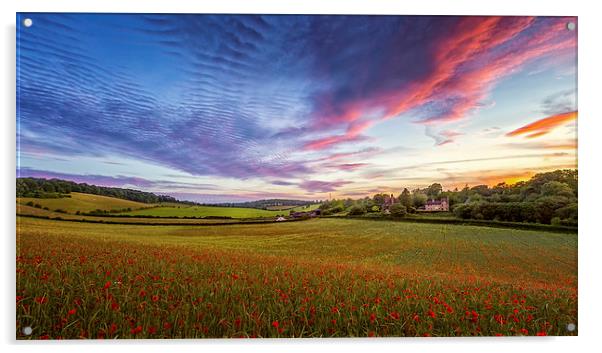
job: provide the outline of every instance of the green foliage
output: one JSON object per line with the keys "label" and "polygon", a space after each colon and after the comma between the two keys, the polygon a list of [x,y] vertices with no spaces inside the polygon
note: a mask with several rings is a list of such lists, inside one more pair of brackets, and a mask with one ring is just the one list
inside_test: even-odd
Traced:
{"label": "green foliage", "polygon": [[435,199],[434,198],[440,197],[439,196],[443,189],[442,185],[438,183],[434,183],[425,189],[427,197]]}
{"label": "green foliage", "polygon": [[406,207],[399,203],[394,203],[390,208],[390,212],[391,216],[396,217],[403,217],[407,214],[407,210]]}
{"label": "green foliage", "polygon": [[349,215],[362,215],[366,213],[366,208],[360,205],[355,205],[351,207],[349,211]]}
{"label": "green foliage", "polygon": [[400,195],[399,198],[400,203],[408,209],[413,206],[413,203],[412,196],[407,188],[404,188],[404,189]]}
{"label": "green foliage", "polygon": [[556,181],[550,181],[541,186],[541,194],[544,196],[563,196],[569,198],[574,197],[574,192],[568,184],[562,182]]}
{"label": "green foliage", "polygon": [[412,196],[413,200],[413,206],[417,208],[419,208],[425,206],[426,203],[428,198],[424,193],[415,191]]}

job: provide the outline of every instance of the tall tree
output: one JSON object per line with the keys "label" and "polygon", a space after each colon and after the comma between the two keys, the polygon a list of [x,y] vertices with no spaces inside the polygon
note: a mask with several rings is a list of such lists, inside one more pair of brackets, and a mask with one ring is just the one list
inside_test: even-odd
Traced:
{"label": "tall tree", "polygon": [[438,183],[433,183],[426,189],[426,193],[429,198],[436,198],[439,196],[443,189],[442,185]]}
{"label": "tall tree", "polygon": [[399,197],[400,203],[406,207],[406,209],[409,209],[413,204],[412,196],[407,188],[404,188],[404,189],[400,195]]}

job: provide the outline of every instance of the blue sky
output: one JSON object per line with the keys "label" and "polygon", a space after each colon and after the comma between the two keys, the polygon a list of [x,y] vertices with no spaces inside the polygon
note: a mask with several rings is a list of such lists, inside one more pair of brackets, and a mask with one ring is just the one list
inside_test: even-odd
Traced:
{"label": "blue sky", "polygon": [[[213,202],[281,197],[312,199],[365,196],[375,192],[398,192],[404,187],[421,187],[437,181],[447,187],[520,181],[538,172],[562,168],[576,168],[576,31],[569,31],[565,25],[577,18],[545,17],[305,16],[98,14],[33,14],[17,14],[18,176],[56,177],[102,185],[137,188],[191,200]],[[33,27],[23,27],[23,18],[32,18]]]}

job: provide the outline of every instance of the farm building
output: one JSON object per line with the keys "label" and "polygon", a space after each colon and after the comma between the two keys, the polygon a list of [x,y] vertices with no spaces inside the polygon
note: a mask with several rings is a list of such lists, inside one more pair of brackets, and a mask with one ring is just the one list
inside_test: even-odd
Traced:
{"label": "farm building", "polygon": [[445,197],[438,200],[434,200],[432,199],[427,201],[424,207],[425,212],[426,211],[449,211],[449,202],[447,197]]}

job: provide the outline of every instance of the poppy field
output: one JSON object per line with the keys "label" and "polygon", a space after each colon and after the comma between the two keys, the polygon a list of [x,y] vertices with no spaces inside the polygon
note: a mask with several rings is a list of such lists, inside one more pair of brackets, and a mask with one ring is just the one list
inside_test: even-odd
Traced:
{"label": "poppy field", "polygon": [[576,335],[578,329],[566,330],[569,323],[577,326],[577,235],[556,233],[455,225],[339,219],[321,219],[260,225],[232,225],[193,227],[184,225],[164,226],[95,224],[17,217],[16,300],[16,339],[249,338],[286,337],[474,336],[511,336]]}

